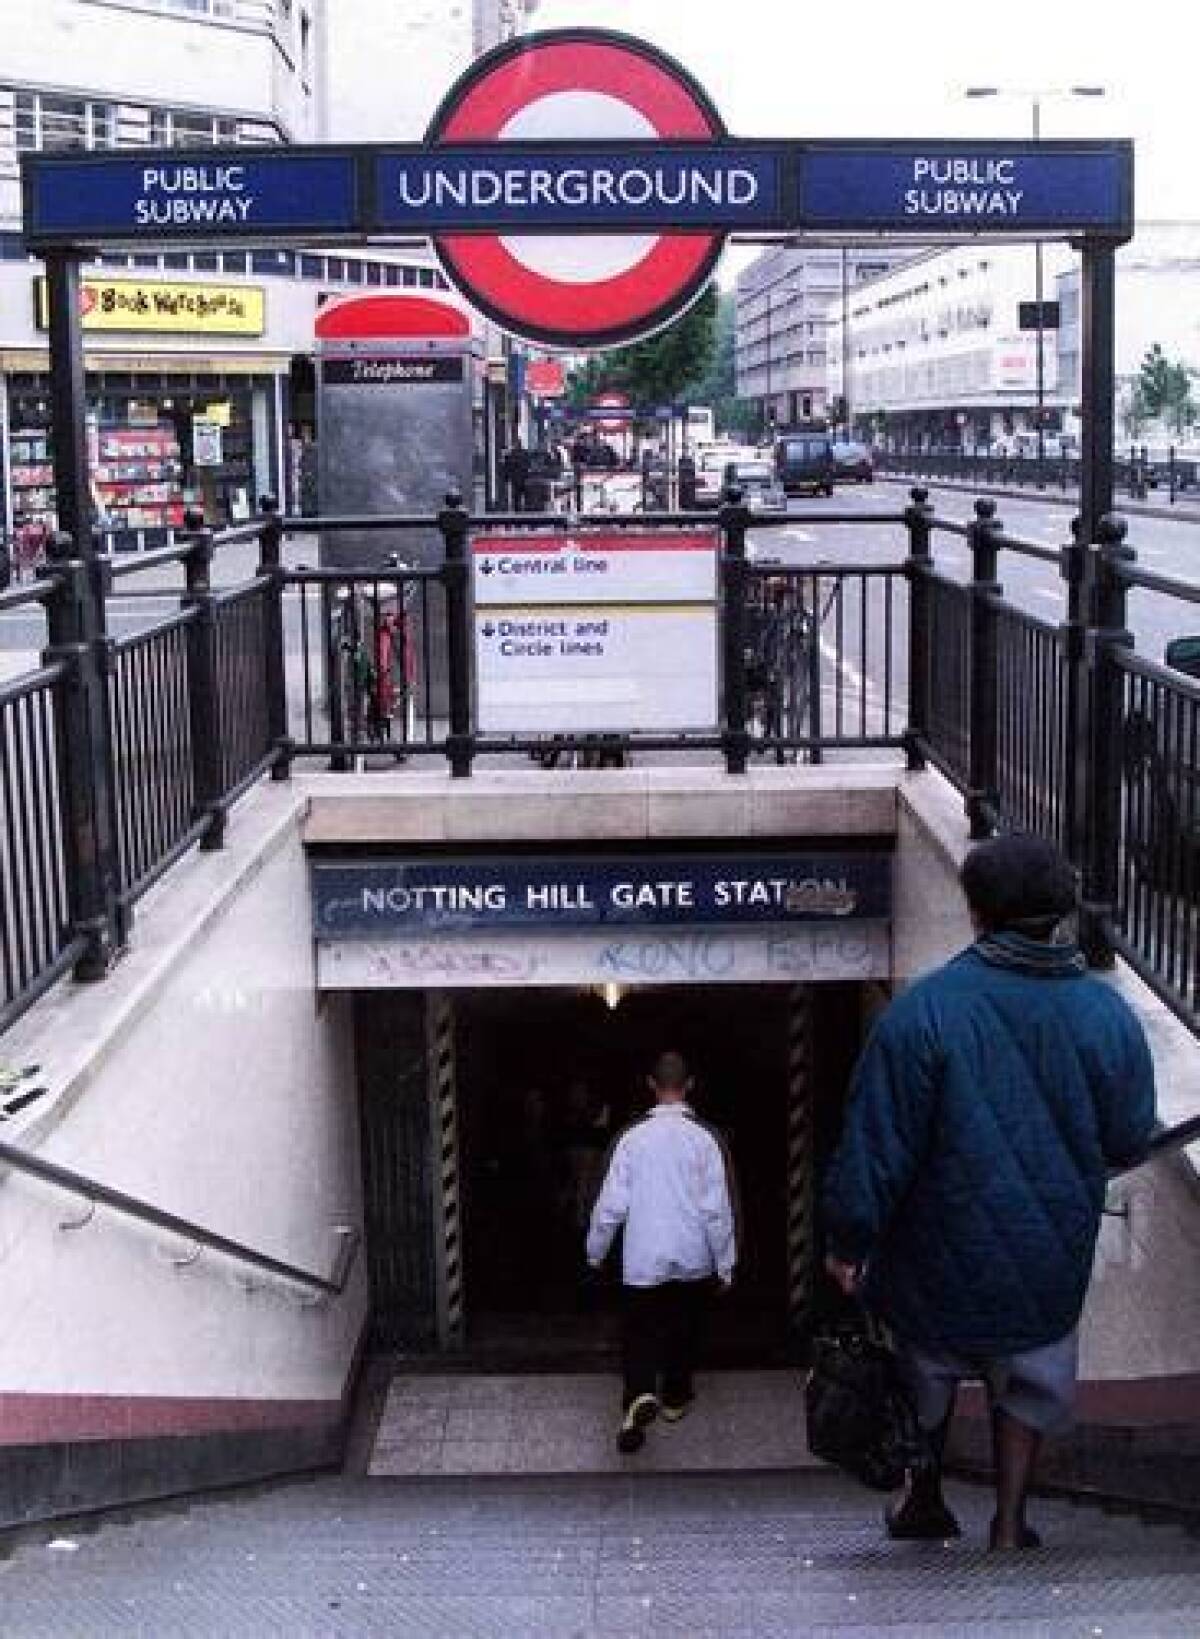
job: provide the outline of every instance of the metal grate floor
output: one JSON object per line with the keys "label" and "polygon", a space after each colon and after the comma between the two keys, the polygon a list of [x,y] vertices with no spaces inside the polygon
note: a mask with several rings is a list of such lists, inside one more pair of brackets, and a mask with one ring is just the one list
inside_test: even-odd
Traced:
{"label": "metal grate floor", "polygon": [[293,1484],[101,1525],[89,1535],[25,1536],[0,1565],[0,1630],[6,1639],[135,1636],[176,1639],[370,1635],[422,1639],[796,1639],[800,1636],[988,1639],[1180,1639],[1200,1633],[1200,1557],[1195,1540],[1176,1527],[1150,1527],[1065,1503],[1039,1502],[1034,1516],[1048,1543],[1041,1552],[998,1558],[981,1552],[989,1496],[969,1486],[951,1490],[967,1534],[951,1546],[886,1543],[879,1528],[878,1499],[824,1470],[797,1473],[326,1480]]}

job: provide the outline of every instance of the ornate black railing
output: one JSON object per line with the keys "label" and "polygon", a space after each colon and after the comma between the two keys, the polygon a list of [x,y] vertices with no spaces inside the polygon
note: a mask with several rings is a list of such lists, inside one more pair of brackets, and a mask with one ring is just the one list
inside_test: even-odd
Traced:
{"label": "ornate black railing", "polygon": [[[967,450],[912,449],[877,451],[873,459],[877,471],[882,473],[943,480],[975,486],[1057,491],[1065,495],[1078,493],[1081,475],[1081,461],[1076,457],[1045,453],[1040,460],[1035,450],[1021,454],[1004,454]],[[1200,498],[1200,460],[1180,454],[1172,445],[1165,454],[1151,456],[1148,447],[1134,445],[1115,453],[1113,468],[1116,491],[1137,500],[1165,500],[1172,506],[1182,497],[1193,500]]]}
{"label": "ornate black railing", "polygon": [[[128,936],[136,900],[190,847],[220,847],[230,805],[265,773],[285,779],[295,757],[327,757],[335,767],[440,755],[463,778],[479,758],[527,752],[552,765],[568,752],[603,765],[640,753],[718,752],[733,775],[755,758],[819,760],[839,750],[904,750],[911,768],[930,762],[963,792],[975,836],[999,827],[1031,829],[1059,841],[1080,870],[1083,938],[1098,962],[1120,951],[1190,1026],[1200,1031],[1197,922],[1199,686],[1178,670],[1132,654],[1124,611],[1131,590],[1200,603],[1200,589],[1138,568],[1119,520],[1103,520],[1096,544],[1074,541],[1057,551],[1007,535],[987,499],[967,526],[938,518],[919,487],[903,515],[815,512],[812,520],[849,532],[844,561],[779,561],[771,531],[806,521],[799,515],[755,518],[736,498],[719,512],[721,698],[712,730],[664,733],[482,735],[475,712],[468,540],[472,530],[696,529],[696,513],[471,518],[453,498],[437,517],[281,519],[273,513],[218,538],[196,526],[174,546],[129,559],[77,558],[61,536],[39,583],[0,595],[0,607],[44,620],[43,663],[0,687],[0,1029],[66,970],[98,978]],[[1057,566],[1067,589],[1064,617],[1057,625],[1023,611],[1003,596],[1000,565],[1014,556]],[[324,541],[387,532],[374,568],[284,566],[284,539],[317,528]],[[135,631],[112,639],[106,629],[112,590],[151,570],[159,576]],[[213,589],[213,554],[257,540],[259,562],[243,585]],[[907,558],[864,564],[853,531],[890,525],[907,534]],[[164,595],[161,574],[182,570],[182,584]],[[385,552],[397,539],[424,563]]]}

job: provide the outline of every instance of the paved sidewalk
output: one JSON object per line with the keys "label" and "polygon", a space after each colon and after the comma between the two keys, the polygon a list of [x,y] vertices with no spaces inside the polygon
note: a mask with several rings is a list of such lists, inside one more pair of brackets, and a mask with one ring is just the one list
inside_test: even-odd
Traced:
{"label": "paved sidewalk", "polygon": [[[1078,493],[1051,485],[1044,487],[997,483],[987,484],[920,474],[882,471],[878,473],[878,481],[924,486],[933,491],[940,489],[979,496],[1008,497],[1056,505],[1073,511],[1078,509],[1079,501]],[[1140,516],[1169,521],[1200,522],[1200,491],[1189,491],[1172,505],[1164,499],[1137,500],[1123,493],[1114,495],[1114,511],[1126,516]]]}
{"label": "paved sidewalk", "polygon": [[25,1537],[0,1566],[0,1630],[7,1639],[302,1639],[367,1635],[399,1639],[875,1639],[1182,1639],[1198,1632],[1200,1561],[1195,1542],[1176,1528],[1150,1528],[1065,1504],[1040,1503],[1033,1514],[1049,1545],[1037,1553],[987,1557],[981,1550],[990,1500],[981,1489],[951,1488],[966,1535],[952,1544],[889,1544],[880,1532],[879,1498],[831,1474],[312,1481],[146,1514],[83,1533],[67,1529]]}
{"label": "paved sidewalk", "polygon": [[621,1381],[615,1373],[493,1375],[399,1375],[393,1378],[376,1434],[369,1470],[371,1477],[428,1474],[590,1474],[641,1471],[739,1471],[816,1466],[805,1441],[800,1374],[796,1370],[711,1372],[697,1377],[697,1400],[684,1421],[673,1425],[659,1419],[647,1432],[647,1443],[634,1459],[620,1456],[615,1447]]}

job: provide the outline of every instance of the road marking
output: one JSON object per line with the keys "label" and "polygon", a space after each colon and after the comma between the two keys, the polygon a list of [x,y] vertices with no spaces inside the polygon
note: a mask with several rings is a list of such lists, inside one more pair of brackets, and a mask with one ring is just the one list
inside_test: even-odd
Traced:
{"label": "road marking", "polygon": [[836,670],[840,670],[850,683],[870,700],[871,688],[864,676],[853,664],[844,657],[839,660],[836,648],[830,640],[822,637],[819,641],[820,651]]}

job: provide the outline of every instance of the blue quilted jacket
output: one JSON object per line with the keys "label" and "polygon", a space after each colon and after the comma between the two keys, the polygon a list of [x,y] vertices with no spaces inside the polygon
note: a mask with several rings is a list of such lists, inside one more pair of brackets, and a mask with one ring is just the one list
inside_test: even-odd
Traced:
{"label": "blue quilted jacket", "polygon": [[900,996],[879,1020],[856,1068],[844,1133],[824,1179],[824,1222],[828,1252],[847,1262],[868,1262],[864,1299],[905,1339],[984,1357],[1004,1355],[1057,1340],[1078,1322],[1089,1278],[1109,1169],[1134,1163],[1144,1156],[1154,1121],[1154,1079],[1148,1046],[1136,1017],[1112,988],[1087,975],[1074,947],[1042,944],[1008,933],[983,938]]}

